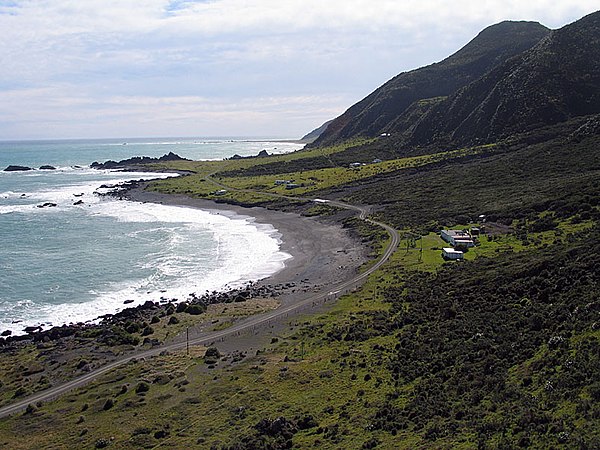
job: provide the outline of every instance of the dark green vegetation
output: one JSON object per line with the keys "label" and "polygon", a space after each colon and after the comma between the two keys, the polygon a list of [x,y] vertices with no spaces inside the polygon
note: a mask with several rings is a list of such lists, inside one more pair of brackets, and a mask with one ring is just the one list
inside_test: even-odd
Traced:
{"label": "dark green vegetation", "polygon": [[[170,165],[196,174],[155,184],[154,189],[210,198],[214,189],[229,189],[219,200],[289,209],[330,221],[339,220],[375,252],[381,252],[387,238],[381,230],[326,204],[309,202],[306,197],[336,199],[369,205],[377,219],[395,226],[405,238],[391,259],[359,289],[341,298],[325,315],[292,319],[287,329],[242,363],[228,369],[220,366],[224,353],[217,342],[205,355],[165,354],[151,360],[133,363],[77,393],[47,405],[31,405],[23,415],[0,422],[0,443],[14,444],[24,433],[30,437],[23,448],[35,448],[52,436],[54,447],[177,448],[196,446],[213,449],[360,448],[473,448],[496,449],[529,448],[599,449],[600,445],[600,130],[597,61],[599,12],[544,38],[526,54],[504,62],[457,93],[407,106],[404,119],[415,130],[432,110],[443,115],[452,97],[452,113],[466,112],[460,128],[432,129],[418,149],[391,137],[328,148],[313,148],[292,155],[213,163],[176,162]],[[446,245],[432,232],[448,226],[463,226],[486,225],[478,247],[470,249],[464,262],[443,262],[439,250]],[[287,191],[273,180],[301,179],[308,185]],[[350,170],[349,162],[371,162],[375,157],[386,161]],[[514,25],[525,29],[547,34],[544,28],[530,24]],[[476,138],[490,143],[470,148],[466,142]],[[170,326],[165,316],[153,335]],[[499,110],[497,118],[486,115],[490,107]],[[272,196],[283,194],[294,198],[281,201]],[[25,395],[13,385],[10,394]],[[192,320],[191,312],[177,320]]]}
{"label": "dark green vegetation", "polygon": [[348,199],[358,203],[371,203],[377,205],[379,214],[399,228],[412,227],[437,231],[441,226],[467,222],[481,214],[486,214],[490,220],[511,224],[514,219],[534,218],[544,210],[562,218],[582,213],[584,219],[599,217],[596,209],[600,187],[600,158],[598,134],[589,135],[586,130],[600,130],[600,117],[593,116],[545,129],[546,141],[530,143],[530,136],[518,136],[489,148],[485,153],[390,174],[360,185],[348,187]]}
{"label": "dark green vegetation", "polygon": [[[600,333],[598,293],[600,245],[597,239],[598,228],[570,244],[518,255],[506,254],[494,260],[482,259],[461,265],[452,265],[435,274],[409,276],[404,285],[387,289],[383,296],[392,306],[388,315],[378,323],[383,330],[374,334],[394,335],[397,344],[392,348],[380,348],[393,379],[394,390],[375,412],[373,427],[393,434],[416,431],[428,442],[472,434],[474,442],[487,447],[510,448],[533,445],[545,448],[598,448],[600,444],[598,425],[600,420]],[[374,317],[372,330],[379,330]],[[406,395],[406,386],[411,386],[410,393]]]}

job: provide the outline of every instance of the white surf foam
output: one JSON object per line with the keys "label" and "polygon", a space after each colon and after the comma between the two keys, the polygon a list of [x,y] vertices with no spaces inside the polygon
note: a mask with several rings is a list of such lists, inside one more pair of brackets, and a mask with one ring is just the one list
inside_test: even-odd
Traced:
{"label": "white surf foam", "polygon": [[[162,249],[157,254],[149,255],[140,264],[151,271],[148,278],[125,280],[102,291],[90,292],[90,299],[76,304],[39,305],[28,302],[11,311],[10,319],[23,321],[18,323],[0,323],[0,329],[9,329],[16,334],[22,334],[26,325],[76,323],[90,321],[102,315],[117,312],[123,308],[125,299],[134,301],[126,306],[135,306],[149,300],[173,299],[184,300],[192,293],[201,294],[210,291],[239,287],[250,281],[255,281],[269,276],[284,268],[284,262],[292,256],[280,250],[280,233],[270,225],[256,224],[252,217],[213,213],[197,209],[157,204],[129,202],[105,199],[93,201],[85,211],[89,214],[113,218],[121,222],[155,223],[156,227],[134,233],[133,239],[141,239],[146,232],[151,239],[165,225],[163,230],[167,237]],[[83,183],[40,193],[38,199],[73,200],[73,193],[84,192],[84,202],[98,184]],[[208,233],[215,240],[209,253],[202,253],[207,246],[198,245],[198,249],[193,248],[195,239],[206,238]]]}

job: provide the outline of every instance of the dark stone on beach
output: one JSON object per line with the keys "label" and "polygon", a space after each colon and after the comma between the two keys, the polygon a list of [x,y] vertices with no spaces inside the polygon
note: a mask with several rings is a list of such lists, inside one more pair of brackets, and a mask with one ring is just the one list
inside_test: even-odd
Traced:
{"label": "dark stone on beach", "polygon": [[266,157],[270,156],[268,152],[267,151],[267,150],[262,149],[264,150],[262,150],[258,153],[257,157],[262,158],[262,157]]}
{"label": "dark stone on beach", "polygon": [[144,304],[139,306],[140,309],[155,309],[157,306],[154,302],[150,301],[146,301]]}
{"label": "dark stone on beach", "polygon": [[41,205],[37,205],[38,208],[52,207],[56,207],[57,205],[56,203],[48,202],[45,203]]}
{"label": "dark stone on beach", "polygon": [[43,329],[39,326],[27,326],[23,331],[27,333],[33,333],[37,331],[41,331]]}
{"label": "dark stone on beach", "polygon": [[10,165],[3,170],[7,172],[18,171],[28,171],[33,170],[31,167],[15,165]]}
{"label": "dark stone on beach", "polygon": [[6,330],[1,333],[1,336],[10,336],[12,333],[12,331],[10,330]]}
{"label": "dark stone on beach", "polygon": [[126,300],[122,303],[127,304],[129,304],[134,302],[134,300]]}
{"label": "dark stone on beach", "polygon": [[233,160],[237,160],[242,159],[242,156],[238,155],[239,154],[235,154],[229,159]]}
{"label": "dark stone on beach", "polygon": [[73,205],[81,205],[85,203],[81,200],[79,200],[75,202],[74,201]]}
{"label": "dark stone on beach", "polygon": [[43,170],[56,170],[56,167],[49,165],[43,165],[38,169]]}
{"label": "dark stone on beach", "polygon": [[143,345],[149,345],[153,347],[156,346],[160,345],[160,341],[157,339],[152,338],[148,338],[146,337],[143,342]]}

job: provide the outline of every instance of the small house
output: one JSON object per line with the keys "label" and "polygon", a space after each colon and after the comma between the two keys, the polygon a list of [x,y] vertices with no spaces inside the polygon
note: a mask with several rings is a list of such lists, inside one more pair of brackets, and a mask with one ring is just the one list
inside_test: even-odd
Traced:
{"label": "small house", "polygon": [[221,196],[226,194],[227,192],[228,191],[224,189],[220,189],[222,190],[219,190],[215,192],[214,191],[214,195]]}
{"label": "small house", "polygon": [[287,183],[285,186],[286,190],[290,190],[295,189],[301,187],[299,184],[291,183]]}
{"label": "small house", "polygon": [[459,245],[467,247],[474,247],[474,243],[470,234],[463,230],[442,230],[440,233],[440,237],[445,241],[449,243],[454,246],[459,246]]}
{"label": "small house", "polygon": [[453,248],[443,248],[442,251],[442,255],[444,259],[451,260],[461,260],[464,258],[464,254],[462,251],[456,250]]}

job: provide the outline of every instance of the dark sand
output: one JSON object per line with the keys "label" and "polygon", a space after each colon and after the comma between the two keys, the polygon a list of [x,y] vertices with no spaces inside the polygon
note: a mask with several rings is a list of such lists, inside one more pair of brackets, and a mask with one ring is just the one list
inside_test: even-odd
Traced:
{"label": "dark sand", "polygon": [[133,201],[159,203],[168,205],[191,207],[231,217],[236,216],[250,217],[257,223],[272,225],[281,235],[281,250],[293,256],[285,262],[285,268],[264,280],[263,283],[278,284],[284,283],[309,284],[313,287],[331,284],[349,279],[356,274],[356,269],[366,260],[365,249],[340,226],[320,222],[312,218],[304,217],[294,213],[286,213],[258,207],[248,208],[232,205],[222,204],[202,199],[196,199],[180,195],[154,193],[137,188],[129,191],[128,198]]}
{"label": "dark sand", "polygon": [[[358,272],[358,268],[367,260],[366,250],[357,240],[352,238],[341,226],[320,222],[313,218],[304,217],[297,214],[274,211],[259,207],[247,208],[234,205],[216,203],[209,200],[191,198],[183,195],[161,194],[143,190],[143,186],[128,191],[126,196],[129,200],[203,209],[215,214],[232,215],[251,217],[257,223],[272,225],[281,235],[281,250],[293,256],[285,262],[285,268],[258,283],[268,285],[282,285],[290,283],[296,285],[277,298],[284,305],[288,305],[308,297],[312,294],[330,289],[333,285],[353,278]],[[286,334],[298,324],[299,315],[323,311],[324,304],[316,304],[270,323],[237,336],[233,336],[215,343],[222,352],[243,351],[250,353],[267,346],[271,337]],[[199,324],[194,330],[190,330],[190,336],[199,336],[209,331],[211,327],[207,324]]]}

